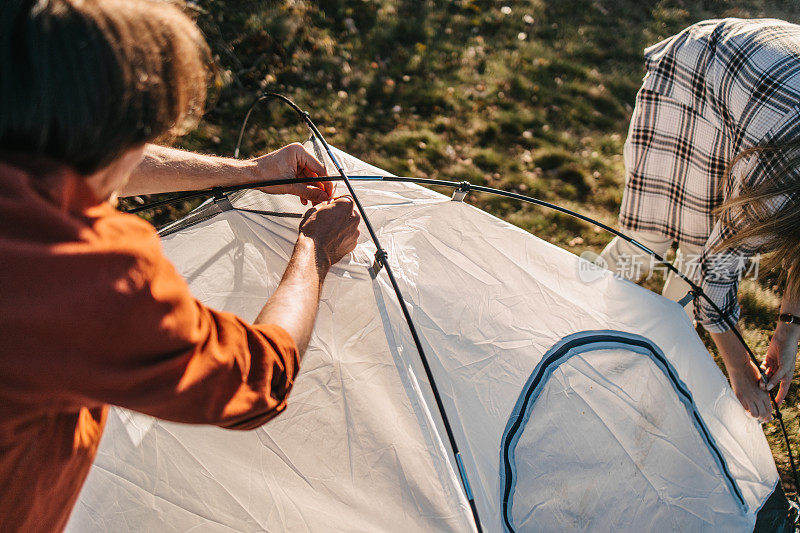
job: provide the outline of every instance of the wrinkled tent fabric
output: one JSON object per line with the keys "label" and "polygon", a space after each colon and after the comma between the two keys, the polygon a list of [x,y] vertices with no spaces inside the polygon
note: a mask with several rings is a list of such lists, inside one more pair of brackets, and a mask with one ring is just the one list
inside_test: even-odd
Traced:
{"label": "wrinkled tent fabric", "polygon": [[[745,413],[679,305],[591,266],[580,258],[468,205],[415,185],[377,182],[354,184],[387,251],[423,342],[462,454],[485,531],[552,531],[752,531],[757,513],[779,481],[775,465],[759,424]],[[286,412],[262,428],[244,433],[164,422],[120,409],[112,410],[97,458],[67,531],[473,531],[472,518],[417,353],[386,275],[372,272],[375,246],[363,236],[355,252],[332,269],[324,288],[315,331]],[[249,191],[231,195],[231,205],[208,203],[162,232],[165,252],[188,281],[194,294],[208,305],[253,319],[278,283],[293,246],[301,207],[297,200]],[[342,152],[337,152],[353,175],[387,174]]]}

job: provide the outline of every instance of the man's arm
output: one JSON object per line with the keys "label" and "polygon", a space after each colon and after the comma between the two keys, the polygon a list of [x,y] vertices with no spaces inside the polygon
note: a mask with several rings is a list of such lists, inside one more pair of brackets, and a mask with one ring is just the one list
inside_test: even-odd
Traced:
{"label": "man's arm", "polygon": [[[323,281],[330,267],[355,248],[359,234],[358,229],[360,218],[350,198],[341,198],[318,208],[312,208],[306,214],[300,225],[298,238],[290,261],[279,285],[254,322],[272,328],[279,326],[292,338],[297,349],[298,361],[302,359],[311,336],[317,313]],[[218,423],[221,427],[243,430],[254,429],[280,413],[285,406],[293,378],[288,379],[269,380],[261,395],[246,401],[231,399],[224,410],[224,420]],[[256,374],[260,376],[261,372],[256,369]]]}
{"label": "man's arm", "polygon": [[300,225],[300,232],[291,258],[280,284],[255,320],[254,324],[274,324],[283,328],[294,340],[301,355],[305,352],[313,329],[323,282],[329,268],[355,247],[359,233],[357,228],[361,218],[353,208],[353,201],[346,197],[334,201],[320,209],[312,208],[305,216]]}
{"label": "man's arm", "polygon": [[[326,172],[324,166],[300,144],[294,143],[258,158],[242,160],[207,155],[150,144],[146,145],[142,161],[132,173],[130,179],[119,193],[120,197],[193,190],[209,189],[218,186],[226,186],[289,178],[325,176]],[[305,205],[308,200],[315,204],[330,199],[334,188],[330,182],[321,181],[315,183],[268,187],[261,189],[271,194],[293,194],[299,196]]]}
{"label": "man's arm", "polygon": [[[64,249],[60,264],[68,263],[84,275],[75,278],[73,289],[92,287],[94,297],[70,312],[69,319],[54,330],[54,336],[69,339],[67,353],[38,350],[23,365],[15,364],[12,371],[0,357],[0,370],[14,376],[13,390],[23,398],[46,391],[55,404],[75,407],[113,404],[170,421],[215,425],[244,430],[257,427],[282,412],[299,371],[300,358],[312,332],[323,280],[329,269],[356,246],[359,219],[347,197],[310,209],[301,223],[296,246],[282,280],[253,325],[230,313],[211,309],[193,298],[185,281],[162,253],[160,242],[151,226],[133,216],[117,215],[117,225],[92,248]],[[124,228],[127,239],[118,238],[119,228]]]}

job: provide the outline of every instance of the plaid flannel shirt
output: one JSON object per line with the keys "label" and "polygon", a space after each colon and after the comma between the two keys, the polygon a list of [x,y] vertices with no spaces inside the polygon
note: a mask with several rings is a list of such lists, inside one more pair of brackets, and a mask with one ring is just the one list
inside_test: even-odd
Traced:
{"label": "plaid flannel shirt", "polygon": [[[724,221],[716,218],[713,211],[724,202],[736,196],[744,185],[753,185],[773,176],[778,159],[754,156],[736,165],[724,184],[722,178],[727,165],[736,155],[750,147],[790,140],[800,136],[800,26],[777,20],[724,19],[701,22],[645,50],[647,74],[638,94],[624,151],[627,174],[620,215],[620,225],[625,230],[657,233],[680,242],[704,247],[695,279],[732,322],[737,322],[740,312],[737,298],[738,284],[751,256],[768,251],[762,243],[748,243],[720,253],[711,252],[740,228],[746,208]],[[697,319],[711,332],[725,332],[730,326],[705,300],[697,300]],[[784,198],[769,207],[777,209],[792,198]]]}

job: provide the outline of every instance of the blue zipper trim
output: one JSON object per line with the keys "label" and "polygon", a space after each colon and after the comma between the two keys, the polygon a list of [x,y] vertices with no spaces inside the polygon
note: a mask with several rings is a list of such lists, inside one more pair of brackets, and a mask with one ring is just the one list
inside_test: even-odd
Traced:
{"label": "blue zipper trim", "polygon": [[746,503],[740,489],[730,472],[723,456],[696,408],[690,392],[664,354],[653,342],[641,336],[619,331],[602,330],[581,332],[566,337],[553,346],[543,357],[527,381],[514,408],[502,438],[501,445],[502,462],[500,474],[503,491],[502,514],[504,530],[508,532],[515,531],[511,513],[516,482],[515,447],[530,416],[534,404],[548,379],[559,366],[575,355],[596,350],[621,348],[650,357],[654,363],[669,379],[685,407],[700,435],[706,443],[730,490],[743,513],[747,511]]}

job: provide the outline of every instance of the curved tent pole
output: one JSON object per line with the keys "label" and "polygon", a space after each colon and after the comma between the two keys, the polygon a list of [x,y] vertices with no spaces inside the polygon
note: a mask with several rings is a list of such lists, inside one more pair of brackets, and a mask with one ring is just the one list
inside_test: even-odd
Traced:
{"label": "curved tent pole", "polygon": [[[410,183],[425,185],[447,187],[463,192],[476,191],[510,198],[557,211],[594,225],[630,243],[655,259],[690,285],[695,296],[705,299],[723,319],[745,348],[752,361],[758,366],[762,381],[766,378],[757,358],[732,321],[704,291],[701,287],[658,254],[629,236],[599,221],[570,209],[535,198],[512,192],[473,184],[465,182],[408,177],[374,175],[372,176],[348,176],[348,181],[376,181]],[[270,186],[319,182],[319,177],[309,178],[295,178],[256,182],[197,191],[188,191],[177,196],[132,208],[125,211],[131,214],[190,199]],[[327,176],[326,181],[342,181],[341,177]]]}
{"label": "curved tent pole", "polygon": [[[238,157],[246,125],[253,110],[259,102],[272,98],[279,99],[292,107],[321,142],[340,175],[325,177],[329,181],[344,181],[359,211],[376,246],[376,266],[385,266],[390,280],[419,352],[460,470],[461,475],[478,531],[481,531],[480,521],[452,431],[418,336],[388,261],[388,254],[381,247],[374,231],[352,186],[352,181],[376,181],[410,183],[451,188],[462,193],[473,191],[501,196],[553,210],[592,224],[620,238],[653,257],[690,286],[692,295],[704,299],[721,316],[740,342],[759,371],[762,382],[766,383],[766,376],[757,358],[734,323],[705,292],[700,286],[657,253],[625,234],[595,219],[561,206],[532,197],[504,190],[473,184],[469,182],[420,178],[377,175],[350,176],[345,173],[329,146],[306,112],[285,96],[277,93],[263,93],[249,107],[239,133],[234,155]],[[271,186],[318,182],[320,177],[301,177],[264,181],[180,193],[173,197],[125,210],[131,214],[187,200],[209,196],[218,197],[227,193]],[[795,485],[800,491],[800,480],[782,413],[774,398],[774,394],[770,394],[772,405],[784,439]]]}

